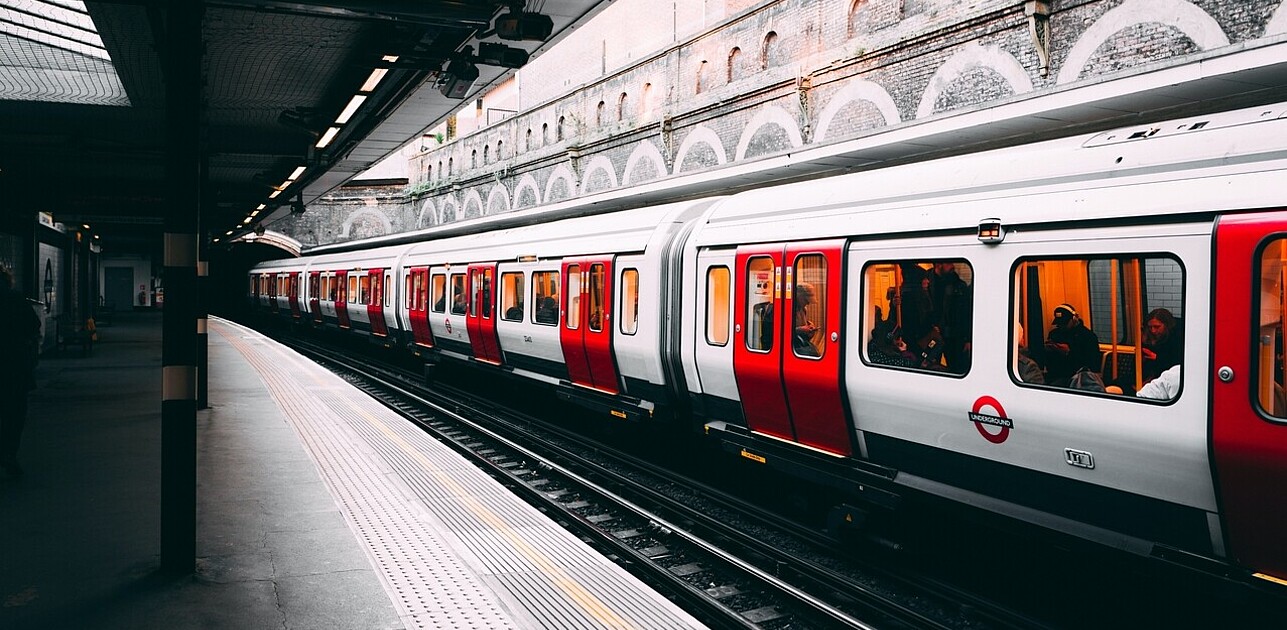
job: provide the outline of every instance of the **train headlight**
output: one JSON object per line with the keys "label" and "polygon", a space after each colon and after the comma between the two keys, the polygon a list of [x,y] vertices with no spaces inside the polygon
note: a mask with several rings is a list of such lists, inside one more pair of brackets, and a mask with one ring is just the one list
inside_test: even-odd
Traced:
{"label": "train headlight", "polygon": [[980,221],[978,227],[978,238],[982,243],[989,244],[997,244],[1002,242],[1005,236],[1005,230],[999,218],[990,218]]}

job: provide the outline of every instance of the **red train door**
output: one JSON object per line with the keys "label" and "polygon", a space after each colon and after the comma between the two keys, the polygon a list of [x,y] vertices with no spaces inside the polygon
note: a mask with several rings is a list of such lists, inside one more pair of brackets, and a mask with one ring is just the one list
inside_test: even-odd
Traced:
{"label": "red train door", "polygon": [[347,310],[347,303],[349,291],[348,282],[348,271],[337,271],[334,279],[337,283],[336,300],[335,304],[338,323],[341,328],[347,329],[351,327],[351,322]]}
{"label": "red train door", "polygon": [[309,298],[308,300],[310,313],[314,322],[319,324],[323,322],[323,317],[320,305],[321,272],[312,270],[309,274]]}
{"label": "red train door", "polygon": [[1213,370],[1201,380],[1184,375],[1186,384],[1212,382],[1212,436],[1214,457],[1229,553],[1239,564],[1287,580],[1287,546],[1283,542],[1283,532],[1287,532],[1287,503],[1282,499],[1287,483],[1287,410],[1282,400],[1284,322],[1287,306],[1287,212],[1221,217],[1217,231],[1214,318]]}
{"label": "red train door", "polygon": [[739,336],[734,348],[734,371],[746,420],[752,430],[841,455],[853,453],[841,389],[840,364],[841,299],[843,282],[843,240],[797,244],[741,247],[737,254],[738,276],[735,291],[735,330]]}
{"label": "red train door", "polygon": [[278,287],[280,280],[278,274],[272,274],[269,278],[268,287],[269,309],[275,316],[279,310],[279,306],[277,301]]}
{"label": "red train door", "polygon": [[384,313],[385,294],[384,269],[370,269],[368,273],[370,286],[369,301],[367,308],[372,334],[377,336],[386,337],[388,333],[387,324]]}
{"label": "red train door", "polygon": [[502,363],[495,325],[494,308],[494,282],[496,267],[495,263],[468,265],[468,283],[469,307],[466,320],[467,328],[476,359],[498,365]]}
{"label": "red train door", "polygon": [[559,334],[571,382],[612,394],[619,393],[619,377],[615,365],[612,342],[612,258],[600,258],[581,260],[564,260],[563,265],[563,304],[564,320]]}
{"label": "red train door", "polygon": [[734,369],[738,390],[748,427],[754,431],[789,440],[795,440],[781,377],[782,354],[781,334],[783,306],[782,280],[784,247],[746,246],[738,248],[736,259],[736,271],[734,330],[738,338],[734,344]]}
{"label": "red train door", "polygon": [[790,321],[784,319],[782,351],[783,363],[782,376],[796,438],[802,444],[846,456],[852,454],[852,444],[841,391],[840,368],[843,359],[840,347],[841,301],[843,282],[843,240],[788,245],[785,252],[785,271],[784,288],[786,309],[781,312],[794,314]]}
{"label": "red train door", "polygon": [[410,272],[410,285],[408,290],[409,318],[415,345],[430,348],[434,346],[432,335],[428,320],[428,301],[429,273],[427,267],[413,268]]}
{"label": "red train door", "polygon": [[302,315],[300,303],[299,284],[300,276],[299,272],[290,272],[288,280],[288,298],[293,319],[300,319]]}

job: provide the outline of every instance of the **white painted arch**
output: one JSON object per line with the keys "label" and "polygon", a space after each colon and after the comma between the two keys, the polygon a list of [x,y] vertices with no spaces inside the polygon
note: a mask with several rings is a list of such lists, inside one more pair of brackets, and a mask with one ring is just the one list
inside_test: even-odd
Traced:
{"label": "white painted arch", "polygon": [[715,154],[718,165],[724,165],[727,161],[727,157],[720,139],[715,131],[703,125],[698,125],[692,129],[679,146],[674,163],[675,173],[679,172],[688,154],[696,145],[703,144],[708,145]]}
{"label": "white painted arch", "polygon": [[[483,209],[483,214],[499,214],[509,212],[512,208],[508,190],[503,184],[497,183],[490,190],[487,198],[487,202]],[[494,213],[491,209],[498,205],[501,209]]]}
{"label": "white painted arch", "polygon": [[531,189],[535,202],[532,207],[541,205],[543,198],[538,184],[534,176],[530,173],[524,173],[517,182],[513,196],[513,203],[517,203],[518,200],[522,198],[522,192],[526,189]]}
{"label": "white painted arch", "polygon": [[356,211],[349,215],[342,225],[341,230],[340,237],[343,238],[349,237],[352,225],[360,219],[367,217],[374,217],[382,226],[384,235],[392,233],[392,225],[390,220],[382,211],[366,208]]}
{"label": "white painted arch", "polygon": [[994,45],[983,45],[976,42],[971,42],[966,44],[936,71],[930,80],[918,106],[916,118],[923,118],[932,115],[938,99],[951,85],[958,78],[975,69],[984,68],[1002,77],[1011,87],[1016,94],[1031,92],[1033,88],[1031,80],[1021,63],[1011,54]]}
{"label": "white painted arch", "polygon": [[779,106],[769,105],[762,109],[749,121],[740,137],[735,154],[735,160],[743,160],[753,137],[763,128],[769,125],[777,125],[785,131],[793,147],[800,147],[803,143],[802,134],[796,119]]}
{"label": "white painted arch", "polygon": [[[1195,5],[1185,0],[1126,0],[1102,16],[1082,34],[1065,59],[1057,79],[1058,85],[1076,81],[1095,52],[1106,41],[1121,30],[1143,23],[1159,23],[1179,29],[1203,51],[1230,45],[1228,38],[1214,18]],[[1277,15],[1271,23],[1278,20]]]}
{"label": "white painted arch", "polygon": [[578,188],[575,182],[572,172],[567,164],[559,164],[552,172],[549,179],[546,183],[544,194],[542,198],[548,203],[551,198],[551,193],[554,183],[559,180],[564,180],[570,197],[574,196]]}
{"label": "white painted arch", "polygon": [[611,160],[605,155],[595,155],[587,162],[583,172],[580,195],[583,195],[591,193],[586,188],[591,180],[591,175],[597,172],[601,171],[606,173],[609,183],[607,190],[615,189],[619,186],[619,181],[612,164]]}
{"label": "white painted arch", "polygon": [[835,116],[849,103],[866,102],[873,104],[882,115],[887,127],[901,122],[901,116],[893,99],[883,87],[871,81],[859,80],[847,85],[835,93],[821,113],[814,137],[815,143],[826,139]]}
{"label": "white painted arch", "polygon": [[639,181],[635,181],[631,178],[631,174],[637,165],[645,161],[652,161],[661,177],[668,174],[663,154],[652,142],[644,140],[637,145],[627,160],[623,173],[624,185],[628,186],[643,183]]}

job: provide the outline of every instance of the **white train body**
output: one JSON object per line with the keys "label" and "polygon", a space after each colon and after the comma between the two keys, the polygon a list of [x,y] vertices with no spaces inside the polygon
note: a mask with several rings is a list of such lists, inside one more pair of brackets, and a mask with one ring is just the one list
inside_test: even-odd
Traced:
{"label": "white train body", "polygon": [[[553,384],[561,396],[622,417],[647,419],[660,407],[678,410],[731,452],[892,508],[904,492],[927,493],[1135,552],[1287,579],[1287,512],[1277,494],[1287,479],[1287,395],[1283,395],[1282,324],[1287,246],[1287,105],[1187,119],[613,214],[556,218],[540,225],[507,226],[503,217],[481,221],[476,232],[393,245],[264,263],[251,272],[251,303],[303,321],[348,328],[432,359],[466,362]],[[384,297],[315,298],[311,274],[370,277],[378,269]],[[1093,357],[1064,372],[1076,352],[1058,339],[1094,334]],[[1152,320],[1170,318],[1168,337],[1143,332]],[[1163,398],[1144,398],[1177,373],[1177,382]],[[538,310],[557,291],[557,314]],[[342,326],[339,303],[349,307],[349,325]]]}

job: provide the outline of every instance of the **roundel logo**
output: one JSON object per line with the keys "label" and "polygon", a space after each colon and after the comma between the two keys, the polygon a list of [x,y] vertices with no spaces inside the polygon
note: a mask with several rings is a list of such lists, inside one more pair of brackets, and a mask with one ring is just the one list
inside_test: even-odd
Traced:
{"label": "roundel logo", "polygon": [[[1014,425],[1012,420],[1008,418],[1001,404],[994,397],[985,395],[978,398],[974,403],[971,411],[968,415],[970,421],[975,424],[976,428],[982,437],[993,444],[1000,444],[1006,441]],[[999,430],[993,432],[993,427]]]}

